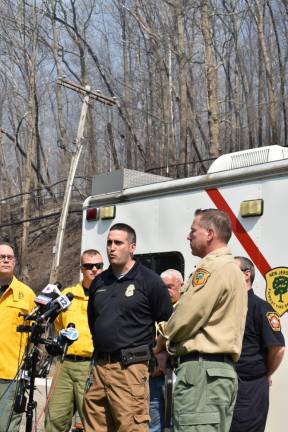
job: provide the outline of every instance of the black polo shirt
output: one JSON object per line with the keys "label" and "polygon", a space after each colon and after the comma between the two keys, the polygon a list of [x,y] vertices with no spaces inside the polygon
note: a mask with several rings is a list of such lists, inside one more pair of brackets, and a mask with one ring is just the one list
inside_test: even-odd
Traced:
{"label": "black polo shirt", "polygon": [[97,352],[106,352],[110,353],[129,347],[136,347],[145,344],[152,346],[154,323],[168,320],[173,311],[171,300],[167,289],[158,275],[153,271],[143,266],[140,262],[136,262],[127,274],[122,279],[117,279],[112,272],[111,267],[95,278],[90,288],[90,294],[88,304],[88,320],[90,329],[93,339],[94,347]]}
{"label": "black polo shirt", "polygon": [[284,338],[280,326],[280,320],[277,314],[269,303],[263,300],[259,297],[255,295],[251,288],[248,292],[248,307],[245,330],[243,340],[242,350],[240,358],[236,366],[237,374],[243,379],[251,379],[260,377],[267,374],[266,356],[267,352],[267,347],[274,346],[285,346]]}

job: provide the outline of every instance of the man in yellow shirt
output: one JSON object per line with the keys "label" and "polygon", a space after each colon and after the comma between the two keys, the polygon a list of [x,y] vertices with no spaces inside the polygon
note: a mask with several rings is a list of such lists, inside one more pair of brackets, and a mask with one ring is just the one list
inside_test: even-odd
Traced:
{"label": "man in yellow shirt", "polygon": [[66,294],[70,291],[74,296],[73,301],[67,310],[59,314],[55,321],[55,329],[57,334],[63,329],[67,328],[70,323],[74,324],[79,333],[79,338],[69,347],[63,363],[58,363],[52,383],[51,391],[51,395],[46,412],[45,421],[45,432],[67,432],[70,430],[73,416],[77,410],[83,421],[83,413],[82,409],[84,389],[89,370],[89,366],[93,351],[93,346],[91,334],[88,326],[87,313],[87,308],[90,286],[95,277],[101,273],[103,269],[103,261],[100,253],[97,250],[91,249],[83,252],[81,258],[81,271],[83,275],[83,280],[75,285],[64,289],[62,294]]}
{"label": "man in yellow shirt", "polygon": [[18,280],[14,275],[15,263],[15,257],[13,249],[10,244],[4,242],[0,242],[0,313],[1,317],[0,324],[0,344],[1,348],[0,361],[0,432],[17,432],[20,426],[22,414],[13,412],[15,393],[17,382],[16,380],[18,372],[22,364],[23,357],[27,341],[27,334],[17,332],[17,326],[24,324],[23,316],[29,314],[35,305],[34,303],[35,295],[33,291],[26,285]]}

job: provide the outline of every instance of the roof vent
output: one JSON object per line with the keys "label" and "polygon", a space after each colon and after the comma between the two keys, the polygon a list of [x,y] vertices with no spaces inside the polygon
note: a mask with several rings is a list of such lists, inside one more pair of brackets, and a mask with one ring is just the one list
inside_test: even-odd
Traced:
{"label": "roof vent", "polygon": [[254,149],[250,149],[238,152],[223,155],[216,159],[211,165],[208,171],[209,174],[217,172],[231,170],[239,168],[248,167],[269,162],[280,160],[288,158],[288,148],[277,145],[261,147]]}
{"label": "roof vent", "polygon": [[155,183],[171,180],[169,177],[165,177],[144,172],[137,171],[124,168],[111,172],[97,175],[92,178],[92,195],[97,195],[121,191],[125,189]]}

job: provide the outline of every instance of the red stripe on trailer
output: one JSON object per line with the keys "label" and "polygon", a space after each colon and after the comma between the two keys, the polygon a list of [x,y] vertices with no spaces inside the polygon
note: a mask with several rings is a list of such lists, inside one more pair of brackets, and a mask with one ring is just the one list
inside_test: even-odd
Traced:
{"label": "red stripe on trailer", "polygon": [[266,273],[271,270],[271,267],[265,258],[262,254],[257,246],[253,241],[242,225],[234,214],[232,210],[221,194],[218,189],[207,189],[206,191],[209,196],[217,208],[227,213],[231,221],[232,225],[232,229],[234,234],[237,238],[257,268],[264,278]]}

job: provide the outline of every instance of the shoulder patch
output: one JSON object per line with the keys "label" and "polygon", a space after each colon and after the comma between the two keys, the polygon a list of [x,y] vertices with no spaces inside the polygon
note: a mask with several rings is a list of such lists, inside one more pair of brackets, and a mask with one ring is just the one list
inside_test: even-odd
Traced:
{"label": "shoulder patch", "polygon": [[194,287],[198,287],[203,286],[205,285],[210,276],[210,273],[206,270],[199,268],[201,269],[198,269],[194,272],[192,280],[192,284]]}
{"label": "shoulder patch", "polygon": [[277,313],[273,312],[267,312],[266,315],[268,322],[273,331],[281,331],[281,326],[280,319]]}

